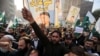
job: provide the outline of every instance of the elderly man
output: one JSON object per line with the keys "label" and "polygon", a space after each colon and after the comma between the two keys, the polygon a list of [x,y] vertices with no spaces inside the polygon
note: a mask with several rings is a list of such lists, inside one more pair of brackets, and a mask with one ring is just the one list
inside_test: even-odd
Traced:
{"label": "elderly man", "polygon": [[13,36],[9,35],[4,35],[0,40],[0,56],[13,56],[14,54],[17,50],[16,51],[13,47],[12,49],[12,41],[14,40]]}

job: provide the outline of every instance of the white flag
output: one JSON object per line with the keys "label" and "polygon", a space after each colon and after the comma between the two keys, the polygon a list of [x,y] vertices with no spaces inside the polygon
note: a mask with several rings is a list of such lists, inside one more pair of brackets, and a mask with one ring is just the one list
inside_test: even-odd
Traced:
{"label": "white flag", "polygon": [[12,23],[11,19],[6,29],[7,33],[9,29],[13,24],[13,21]]}
{"label": "white flag", "polygon": [[100,35],[100,18],[99,18],[95,25],[96,32],[97,31]]}
{"label": "white flag", "polygon": [[1,21],[5,15],[5,11],[1,14],[0,21]]}

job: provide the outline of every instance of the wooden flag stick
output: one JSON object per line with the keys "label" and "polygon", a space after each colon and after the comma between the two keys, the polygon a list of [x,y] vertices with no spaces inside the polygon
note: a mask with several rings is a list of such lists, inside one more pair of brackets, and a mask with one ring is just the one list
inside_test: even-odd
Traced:
{"label": "wooden flag stick", "polygon": [[23,7],[25,7],[24,0],[23,1]]}
{"label": "wooden flag stick", "polygon": [[30,5],[28,0],[27,1],[27,5],[29,6],[27,6],[30,11]]}
{"label": "wooden flag stick", "polygon": [[[27,0],[23,0],[23,7],[25,7],[29,10],[30,10],[29,1]],[[26,7],[26,5],[27,5],[27,6]]]}

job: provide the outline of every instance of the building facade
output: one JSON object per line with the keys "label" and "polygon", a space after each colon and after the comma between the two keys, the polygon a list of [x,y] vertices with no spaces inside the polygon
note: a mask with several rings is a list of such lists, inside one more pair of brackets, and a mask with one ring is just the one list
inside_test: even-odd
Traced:
{"label": "building facade", "polygon": [[14,4],[14,0],[0,0],[0,12],[1,12],[5,11],[5,15],[8,22],[12,19],[14,18],[16,9],[14,8],[16,8]]}

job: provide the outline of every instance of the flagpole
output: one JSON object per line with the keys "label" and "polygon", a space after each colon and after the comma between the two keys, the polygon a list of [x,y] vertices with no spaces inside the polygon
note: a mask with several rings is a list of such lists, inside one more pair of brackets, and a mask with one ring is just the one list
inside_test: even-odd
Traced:
{"label": "flagpole", "polygon": [[28,8],[30,11],[29,1],[27,0]]}
{"label": "flagpole", "polygon": [[[42,20],[42,24],[45,26],[45,14],[44,15],[44,19],[43,20],[41,19]],[[44,0],[42,0],[43,10],[43,12],[45,12],[44,5]],[[43,24],[43,23],[44,23],[44,24]]]}
{"label": "flagpole", "polygon": [[[27,7],[29,10],[30,12],[29,1],[28,0],[26,1],[28,6]],[[25,0],[23,0],[23,7],[25,7]]]}
{"label": "flagpole", "polygon": [[44,1],[42,0],[43,10],[43,12],[45,12],[44,5]]}
{"label": "flagpole", "polygon": [[24,0],[23,1],[23,7],[25,7],[24,2]]}

